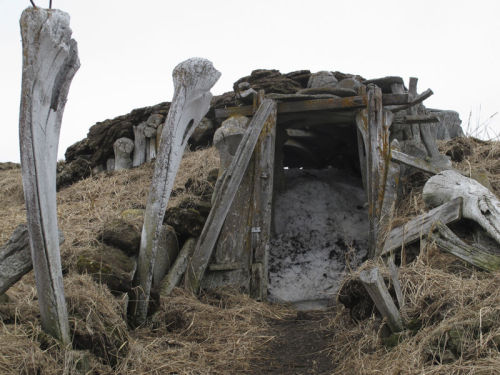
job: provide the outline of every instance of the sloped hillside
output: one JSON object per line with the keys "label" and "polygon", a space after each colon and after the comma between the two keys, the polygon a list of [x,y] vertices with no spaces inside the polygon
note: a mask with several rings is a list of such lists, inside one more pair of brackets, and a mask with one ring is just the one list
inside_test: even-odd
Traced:
{"label": "sloped hillside", "polygon": [[[153,166],[147,164],[131,170],[99,173],[58,191],[59,222],[66,239],[61,248],[66,292],[74,350],[64,348],[41,331],[33,274],[29,273],[3,296],[0,305],[0,374],[145,374],[324,374],[494,374],[500,367],[500,275],[479,271],[436,248],[431,242],[421,249],[405,249],[399,274],[405,303],[400,312],[408,323],[405,332],[391,336],[380,317],[364,294],[356,289],[357,270],[347,276],[335,306],[318,316],[313,313],[299,313],[285,306],[257,302],[234,291],[226,290],[202,294],[198,299],[177,288],[170,298],[156,301],[154,313],[143,327],[131,331],[125,323],[125,300],[123,294],[109,288],[104,269],[94,273],[81,266],[82,255],[103,254],[111,247],[103,242],[102,231],[118,218],[125,218],[133,232],[139,231]],[[456,167],[490,184],[497,195],[500,191],[500,143],[461,138],[441,144],[441,151],[451,156]],[[184,157],[169,207],[196,207],[208,194],[212,180],[210,176],[218,166],[217,154],[213,148],[187,153]],[[3,214],[0,218],[0,242],[5,243],[16,226],[26,220],[19,169],[0,170],[0,198]],[[404,181],[404,197],[399,203],[394,225],[399,225],[426,210],[420,196],[425,179],[417,174]],[[314,344],[325,341],[328,345],[322,351]]]}

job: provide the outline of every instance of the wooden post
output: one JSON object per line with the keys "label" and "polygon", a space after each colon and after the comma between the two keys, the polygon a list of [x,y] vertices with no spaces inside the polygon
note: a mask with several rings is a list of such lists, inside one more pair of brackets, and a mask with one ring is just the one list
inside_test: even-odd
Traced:
{"label": "wooden post", "polygon": [[160,292],[161,297],[168,297],[172,291],[179,283],[186,270],[189,258],[192,254],[196,245],[196,238],[189,238],[184,244],[175,261],[168,273],[161,283]]}
{"label": "wooden post", "polygon": [[69,26],[69,14],[56,10],[50,10],[39,8],[27,8],[22,14],[20,22],[23,47],[23,68],[20,119],[20,142],[23,185],[27,212],[28,228],[43,329],[67,345],[70,341],[69,330],[62,276],[57,222],[56,183],[56,172],[57,154],[61,122],[69,88],[73,77],[80,65],[77,50],[77,44],[71,37],[72,32]]}
{"label": "wooden post", "polygon": [[199,289],[201,281],[209,262],[216,242],[228,212],[230,208],[251,158],[254,149],[263,128],[265,128],[266,123],[276,121],[276,103],[269,99],[265,99],[262,103],[252,119],[241,141],[221,184],[213,205],[201,234],[192,258],[188,266],[185,277],[185,287],[196,293]]}
{"label": "wooden post", "polygon": [[208,111],[212,97],[210,90],[220,77],[220,73],[215,69],[209,60],[197,58],[193,58],[185,61],[176,66],[173,72],[174,86],[175,86],[174,95],[163,130],[162,134],[144,217],[144,222],[142,230],[140,250],[134,284],[133,294],[129,306],[129,314],[134,325],[142,324],[146,318],[155,260],[159,244],[165,211],[184,150],[190,137],[198,124]]}
{"label": "wooden post", "polygon": [[262,301],[267,299],[268,282],[268,267],[269,243],[271,236],[272,206],[274,175],[274,168],[276,136],[276,115],[271,117],[271,121],[267,121],[261,133],[256,147],[254,153],[254,185],[252,215],[251,242],[252,246],[253,258],[251,273],[250,291],[250,295],[254,298]]}
{"label": "wooden post", "polygon": [[390,329],[394,332],[399,332],[403,330],[403,324],[399,312],[392,299],[381,275],[377,267],[370,270],[365,270],[360,273],[360,280],[372,299],[382,316],[386,319]]}

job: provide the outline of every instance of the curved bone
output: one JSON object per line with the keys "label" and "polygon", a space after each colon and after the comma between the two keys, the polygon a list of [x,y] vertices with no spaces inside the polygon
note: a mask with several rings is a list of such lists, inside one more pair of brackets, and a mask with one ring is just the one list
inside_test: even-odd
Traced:
{"label": "curved bone", "polygon": [[476,221],[490,236],[500,243],[500,202],[494,194],[478,182],[472,179],[468,178],[453,170],[446,170],[430,178],[426,183],[424,187],[423,194],[424,201],[431,207],[437,206],[459,197],[463,197],[463,217]]}
{"label": "curved bone", "polygon": [[146,138],[144,132],[145,127],[147,123],[143,122],[138,125],[133,126],[134,138],[134,150],[132,166],[136,167],[142,165],[146,159]]}
{"label": "curved bone", "polygon": [[114,170],[116,171],[125,169],[129,169],[132,167],[132,163],[131,154],[134,148],[134,143],[130,138],[123,137],[116,140],[113,145],[115,158],[115,163]]}
{"label": "curved bone", "polygon": [[67,96],[72,79],[80,65],[77,50],[77,44],[71,37],[72,32],[69,26],[69,14],[56,10],[50,10],[39,8],[28,8],[22,14],[20,22],[23,47],[23,68],[20,119],[20,141],[23,183],[27,212],[28,228],[43,329],[66,344],[70,342],[67,312],[64,295],[58,235],[56,197],[56,166],[60,127]]}
{"label": "curved bone", "polygon": [[153,177],[145,212],[137,272],[134,282],[136,294],[132,299],[129,311],[137,324],[145,321],[156,254],[165,212],[176,174],[180,164],[184,150],[190,136],[209,108],[212,96],[210,90],[220,77],[220,73],[215,69],[209,60],[198,58],[192,58],[177,65],[173,72],[173,77],[175,89],[171,106],[162,132],[160,145],[157,155]]}

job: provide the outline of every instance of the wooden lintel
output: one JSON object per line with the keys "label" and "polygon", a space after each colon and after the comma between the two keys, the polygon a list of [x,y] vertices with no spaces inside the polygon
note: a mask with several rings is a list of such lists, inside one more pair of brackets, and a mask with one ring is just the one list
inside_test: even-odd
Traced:
{"label": "wooden lintel", "polygon": [[407,165],[431,174],[437,174],[449,168],[443,168],[429,162],[423,159],[419,158],[398,151],[394,151],[390,154],[393,161]]}
{"label": "wooden lintel", "polygon": [[[288,113],[303,112],[325,110],[340,110],[365,108],[367,104],[367,96],[354,96],[352,97],[304,100],[302,101],[284,102],[278,103],[278,113]],[[235,115],[252,116],[254,111],[253,106],[243,106],[239,107],[234,107],[215,109],[216,118],[221,119],[227,118]],[[383,105],[408,105],[408,94],[384,94],[382,98]]]}
{"label": "wooden lintel", "polygon": [[381,255],[384,255],[405,245],[416,241],[420,238],[424,236],[426,237],[431,231],[434,224],[439,221],[446,224],[455,222],[461,219],[462,215],[462,198],[457,198],[453,200],[435,208],[430,211],[411,220],[405,224],[392,230],[385,242]]}
{"label": "wooden lintel", "polygon": [[422,123],[438,123],[440,122],[439,118],[435,115],[407,115],[400,118],[395,119],[395,123],[407,124]]}
{"label": "wooden lintel", "polygon": [[398,106],[391,109],[394,113],[395,112],[409,108],[421,103],[428,98],[433,95],[433,91],[431,89],[427,89],[426,91],[417,96],[407,104],[399,105]]}

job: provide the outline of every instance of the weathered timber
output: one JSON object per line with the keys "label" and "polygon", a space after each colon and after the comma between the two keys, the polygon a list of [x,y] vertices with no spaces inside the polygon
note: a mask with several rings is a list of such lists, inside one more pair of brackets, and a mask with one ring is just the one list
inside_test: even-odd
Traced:
{"label": "weathered timber", "polygon": [[391,111],[396,112],[398,111],[407,109],[417,105],[421,103],[428,98],[433,95],[433,91],[431,89],[427,89],[427,90],[420,94],[421,95],[417,95],[407,104],[399,105],[392,108],[391,107]]}
{"label": "weathered timber", "polygon": [[[383,243],[390,232],[396,203],[400,174],[400,165],[389,160],[387,162],[385,187],[383,195],[383,200],[381,208],[379,227],[380,235],[378,247],[380,251],[383,249]],[[391,144],[391,152],[399,150],[399,145],[396,139]]]}
{"label": "weathered timber", "polygon": [[394,289],[399,308],[402,308],[404,304],[404,298],[402,293],[401,282],[400,284],[398,273],[399,273],[394,261],[394,256],[392,253],[387,259],[387,263],[389,270]]}
{"label": "weathered timber", "polygon": [[395,333],[403,330],[403,323],[399,312],[391,297],[378,268],[375,267],[370,270],[365,270],[360,273],[359,278],[365,288],[366,289],[378,310],[386,320],[389,327]]}
{"label": "weathered timber", "polygon": [[189,238],[184,244],[177,257],[174,263],[170,269],[168,273],[163,280],[161,284],[160,291],[160,296],[164,297],[168,297],[174,288],[179,285],[180,281],[186,270],[189,258],[193,253],[196,245],[197,240],[194,238]]}
{"label": "weathered timber", "polygon": [[141,122],[138,126],[133,126],[134,138],[134,149],[132,166],[135,167],[139,166],[145,163],[146,159],[146,138],[144,133],[144,129],[146,126],[146,122]]}
{"label": "weathered timber", "polygon": [[464,242],[449,229],[446,225],[439,221],[434,224],[434,231],[429,234],[429,239],[433,241],[441,249],[477,267],[486,271],[493,272],[500,269],[500,256],[487,251],[480,246],[479,244],[469,245]]}
{"label": "weathered timber", "polygon": [[396,162],[404,164],[434,175],[446,170],[446,169],[441,166],[436,165],[436,164],[420,158],[409,155],[399,151],[393,151],[391,155],[392,160]]}
{"label": "weathered timber", "polygon": [[[0,296],[4,293],[27,273],[33,268],[29,240],[28,230],[26,224],[20,224],[14,231],[9,240],[4,246],[0,247]],[[59,244],[61,245],[64,241],[64,237],[61,231],[59,233]]]}
{"label": "weathered timber", "polygon": [[144,217],[137,271],[135,276],[133,294],[130,302],[129,311],[133,324],[141,324],[145,321],[147,312],[155,259],[159,244],[165,211],[184,150],[191,135],[198,124],[208,111],[212,96],[210,90],[220,77],[220,73],[215,69],[209,60],[198,58],[193,58],[185,61],[176,66],[173,72],[174,90],[174,95],[163,130],[148,198]]}
{"label": "weathered timber", "polygon": [[414,115],[406,115],[396,119],[395,123],[412,124],[419,123],[417,124],[427,123],[431,123],[434,125],[440,121],[438,116],[434,115],[433,115],[412,114]]}
{"label": "weathered timber", "polygon": [[366,111],[360,111],[356,114],[357,134],[357,141],[358,153],[360,164],[360,168],[362,180],[363,187],[368,199],[367,172],[367,146],[368,138],[366,118]]}
{"label": "weathered timber", "polygon": [[187,269],[185,279],[185,284],[186,288],[194,292],[199,290],[201,280],[204,274],[213,251],[216,242],[226,217],[251,158],[252,154],[261,132],[268,122],[276,122],[276,103],[270,99],[265,99],[253,117],[244,136],[228,169],[221,184],[219,192],[215,199],[213,207],[208,217],[197,244],[196,248]]}
{"label": "weathered timber", "polygon": [[67,96],[71,82],[80,65],[77,50],[77,44],[71,37],[72,32],[69,26],[69,15],[61,11],[38,8],[27,8],[22,14],[20,22],[23,48],[23,64],[22,87],[19,127],[23,184],[26,204],[29,236],[36,281],[42,326],[44,330],[66,344],[70,342],[69,330],[62,275],[57,224],[56,191],[56,167],[60,128]]}
{"label": "weathered timber", "polygon": [[433,209],[428,212],[417,217],[405,224],[392,230],[387,238],[381,255],[386,254],[403,246],[411,243],[426,235],[432,230],[432,226],[438,221],[448,224],[458,221],[462,218],[462,198],[458,198]]}
{"label": "weathered timber", "polygon": [[276,116],[274,116],[273,121],[266,121],[265,125],[259,137],[254,153],[254,186],[252,204],[252,213],[251,244],[253,256],[250,289],[250,295],[257,300],[266,300],[268,287],[268,268],[269,244],[271,237],[272,203],[273,197],[275,158],[276,130]]}
{"label": "weathered timber", "polygon": [[[340,110],[365,108],[367,104],[367,97],[363,96],[352,96],[352,97],[325,99],[303,100],[304,101],[284,102],[278,103],[278,107],[277,110],[279,114],[284,113],[305,112],[309,111],[330,110]],[[239,107],[233,107],[214,110],[217,118],[222,119],[236,115],[248,116],[252,116],[253,112],[253,106],[243,106]],[[404,103],[408,103],[408,94],[384,94],[382,98],[383,105],[398,105]]]}
{"label": "weathered timber", "polygon": [[500,201],[492,192],[475,180],[464,176],[453,170],[446,170],[430,178],[424,186],[423,193],[423,198],[427,205],[433,207],[457,198],[462,198],[463,202],[462,211],[464,217],[475,221],[495,240],[500,244]]}

